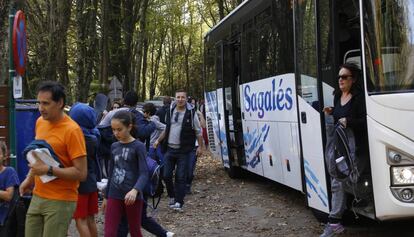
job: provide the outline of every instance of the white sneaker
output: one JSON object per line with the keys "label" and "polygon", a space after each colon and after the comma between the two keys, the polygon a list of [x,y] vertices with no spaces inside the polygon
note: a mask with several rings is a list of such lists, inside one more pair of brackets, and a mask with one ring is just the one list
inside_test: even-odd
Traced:
{"label": "white sneaker", "polygon": [[171,232],[167,232],[166,235],[166,237],[176,237],[175,233]]}
{"label": "white sneaker", "polygon": [[172,209],[179,212],[183,212],[182,205],[178,202],[177,202],[172,206],[171,207]]}

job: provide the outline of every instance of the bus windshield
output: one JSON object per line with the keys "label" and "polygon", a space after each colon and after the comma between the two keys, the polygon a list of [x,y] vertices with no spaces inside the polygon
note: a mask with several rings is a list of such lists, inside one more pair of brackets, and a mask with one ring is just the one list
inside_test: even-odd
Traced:
{"label": "bus windshield", "polygon": [[414,1],[398,0],[385,0],[373,1],[364,1],[365,48],[367,71],[367,88],[370,94],[385,93],[408,92],[414,90]]}

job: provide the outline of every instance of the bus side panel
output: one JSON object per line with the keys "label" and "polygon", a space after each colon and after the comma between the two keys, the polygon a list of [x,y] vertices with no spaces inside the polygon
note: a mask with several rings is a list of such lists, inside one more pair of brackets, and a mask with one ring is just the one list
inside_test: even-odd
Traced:
{"label": "bus side panel", "polygon": [[227,138],[226,133],[227,135],[228,131],[226,131],[225,120],[224,104],[225,102],[223,96],[223,90],[224,89],[221,88],[217,89],[217,99],[218,117],[219,131],[219,136],[221,151],[222,159],[224,167],[229,168],[230,168],[229,154],[228,147]]}
{"label": "bus side panel", "polygon": [[267,138],[264,144],[264,151],[262,156],[263,164],[263,168],[264,176],[272,180],[282,183],[284,182],[281,159],[280,158],[281,154],[280,153],[280,141],[279,136],[276,135],[279,134],[278,122],[259,122],[259,127],[263,127],[265,130],[269,129]]}
{"label": "bus side panel", "polygon": [[258,124],[257,121],[243,121],[243,136],[245,148],[245,152],[246,164],[244,168],[258,175],[263,176],[262,154],[263,152],[263,139],[267,139],[264,131],[263,133],[263,128],[258,128]]}
{"label": "bus side panel", "polygon": [[206,117],[208,136],[209,147],[211,152],[212,152],[214,158],[222,160],[221,153],[220,138],[220,134],[219,123],[217,115],[217,95],[216,91],[211,91],[213,92],[207,92],[205,93],[206,103]]}
{"label": "bus side panel", "polygon": [[283,185],[284,184],[297,190],[302,191],[302,179],[301,164],[299,152],[299,142],[298,123],[281,123],[279,126],[279,133],[281,160],[282,167],[284,179]]}
{"label": "bus side panel", "polygon": [[243,119],[243,128],[245,145],[247,169],[253,172],[260,174],[259,168],[255,167],[256,163],[260,162],[263,170],[263,176],[281,183],[296,189],[301,190],[301,184],[302,176],[300,166],[299,145],[299,138],[297,130],[298,123],[297,119],[296,94],[294,75],[295,74],[291,73],[272,77],[241,85],[241,95]]}
{"label": "bus side panel", "polygon": [[306,113],[306,121],[301,121],[300,125],[302,141],[302,150],[304,165],[306,188],[306,192],[309,206],[318,210],[328,213],[329,211],[329,202],[327,192],[327,185],[325,172],[323,148],[321,134],[320,114],[305,100],[302,97],[298,96],[298,98],[300,113]]}

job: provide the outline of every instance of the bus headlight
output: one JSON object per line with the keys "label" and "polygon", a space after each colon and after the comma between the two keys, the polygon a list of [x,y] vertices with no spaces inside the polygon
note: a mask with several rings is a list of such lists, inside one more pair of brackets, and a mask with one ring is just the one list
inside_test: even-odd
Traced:
{"label": "bus headlight", "polygon": [[403,166],[399,167],[391,167],[392,177],[392,184],[395,185],[410,185],[414,184],[414,166]]}

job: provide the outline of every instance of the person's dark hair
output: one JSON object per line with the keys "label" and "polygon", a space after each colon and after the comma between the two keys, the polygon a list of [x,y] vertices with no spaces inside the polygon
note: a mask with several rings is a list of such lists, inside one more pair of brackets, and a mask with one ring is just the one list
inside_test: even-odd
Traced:
{"label": "person's dark hair", "polygon": [[135,107],[138,101],[138,96],[136,92],[134,91],[129,91],[125,94],[124,99],[124,104],[128,106]]}
{"label": "person's dark hair", "polygon": [[117,104],[119,109],[120,107],[121,109],[122,105],[121,101],[117,100],[116,100],[114,101],[113,102],[111,106],[111,109],[114,109],[114,105]]}
{"label": "person's dark hair", "polygon": [[143,110],[144,112],[148,112],[151,116],[155,114],[156,112],[156,108],[154,104],[152,103],[146,103],[145,105],[144,103]]}
{"label": "person's dark hair", "polygon": [[165,96],[163,99],[163,105],[170,105],[172,100],[170,96]]}
{"label": "person's dark hair", "polygon": [[187,102],[190,103],[194,100],[196,105],[197,102],[197,99],[194,97],[188,97],[188,98]]}
{"label": "person's dark hair", "polygon": [[131,135],[134,137],[136,137],[136,130],[135,115],[130,112],[125,110],[121,110],[121,111],[116,112],[112,118],[112,120],[116,119],[120,121],[123,125],[127,127],[131,125],[132,123]]}
{"label": "person's dark hair", "polygon": [[41,82],[37,89],[37,93],[42,92],[50,92],[52,95],[52,100],[56,102],[59,102],[62,98],[63,102],[62,109],[63,109],[66,103],[66,98],[65,89],[63,85],[58,82],[54,81],[43,81],[45,82]]}
{"label": "person's dark hair", "polygon": [[186,90],[182,89],[177,89],[179,90],[176,90],[175,94],[180,93],[185,93],[187,97],[187,93]]}
{"label": "person's dark hair", "polygon": [[[355,95],[361,92],[362,90],[361,71],[358,65],[357,65],[353,63],[345,63],[340,66],[338,71],[344,68],[350,71],[352,76],[353,83],[350,91],[352,95]],[[342,92],[338,89],[335,92],[335,94],[340,93]]]}

